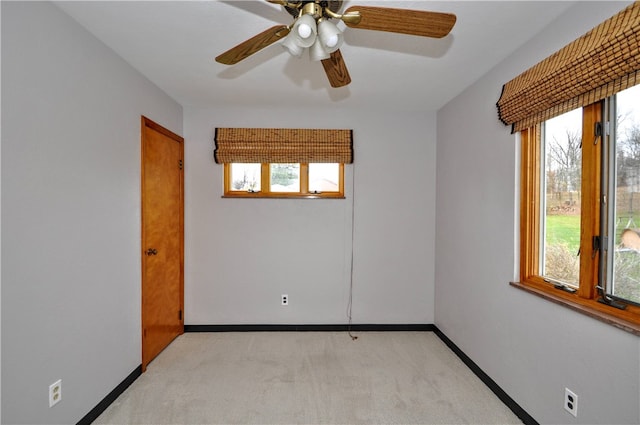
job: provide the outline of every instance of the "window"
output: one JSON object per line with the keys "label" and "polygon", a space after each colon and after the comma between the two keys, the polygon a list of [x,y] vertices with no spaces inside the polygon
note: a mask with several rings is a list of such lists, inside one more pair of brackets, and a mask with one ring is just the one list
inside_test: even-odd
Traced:
{"label": "window", "polygon": [[214,159],[217,164],[224,164],[224,197],[234,197],[257,198],[263,197],[286,198],[344,198],[344,164],[353,164],[353,131],[343,129],[294,129],[272,128],[233,128],[217,127],[215,133]]}
{"label": "window", "polygon": [[503,85],[497,105],[499,119],[520,134],[522,150],[520,222],[520,282],[513,285],[636,334],[640,336],[640,249],[637,211],[639,156],[636,152],[636,124],[640,117],[632,106],[640,103],[640,91],[636,87],[640,82],[640,2],[635,2]]}
{"label": "window", "polygon": [[542,231],[541,238],[542,246],[540,272],[547,278],[576,288],[579,284],[580,232],[580,212],[582,149],[582,116],[580,108],[544,122],[542,127],[541,160],[543,164],[541,187],[544,194],[540,199],[542,220],[541,225]]}
{"label": "window", "polygon": [[613,123],[613,137],[610,142],[606,166],[609,171],[606,191],[608,198],[606,219],[603,223],[603,232],[606,236],[602,272],[607,294],[616,299],[640,305],[640,106],[640,85],[617,93],[614,103],[610,103],[609,118]]}
{"label": "window", "polygon": [[338,163],[224,163],[224,197],[273,197],[288,198],[292,197],[315,198],[344,198],[344,164]]}
{"label": "window", "polygon": [[640,335],[640,106],[640,86],[634,86],[596,103],[573,110],[522,131],[522,162],[520,283],[516,285]]}

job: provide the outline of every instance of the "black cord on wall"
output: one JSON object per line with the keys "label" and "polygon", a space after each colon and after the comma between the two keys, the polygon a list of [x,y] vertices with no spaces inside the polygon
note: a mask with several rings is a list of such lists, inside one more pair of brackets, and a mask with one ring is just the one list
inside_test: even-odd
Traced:
{"label": "black cord on wall", "polygon": [[352,340],[356,340],[358,337],[353,335],[351,331],[352,321],[353,297],[353,281],[354,259],[354,237],[355,219],[354,221],[355,213],[355,163],[352,166],[352,194],[351,229],[351,242],[350,265],[349,293],[349,297],[347,309],[348,325],[348,334]]}

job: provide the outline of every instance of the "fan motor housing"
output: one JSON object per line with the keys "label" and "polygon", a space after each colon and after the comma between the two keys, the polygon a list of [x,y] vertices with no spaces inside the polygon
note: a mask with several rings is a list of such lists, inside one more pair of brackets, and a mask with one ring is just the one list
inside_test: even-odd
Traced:
{"label": "fan motor housing", "polygon": [[295,3],[301,5],[295,8],[286,6],[283,6],[287,12],[295,18],[297,18],[299,14],[301,9],[305,8],[308,3],[313,3],[319,6],[320,10],[317,15],[322,14],[322,17],[328,19],[332,18],[323,11],[328,8],[332,12],[337,13],[341,9],[343,1],[341,0],[301,0],[299,1],[289,1],[289,3]]}

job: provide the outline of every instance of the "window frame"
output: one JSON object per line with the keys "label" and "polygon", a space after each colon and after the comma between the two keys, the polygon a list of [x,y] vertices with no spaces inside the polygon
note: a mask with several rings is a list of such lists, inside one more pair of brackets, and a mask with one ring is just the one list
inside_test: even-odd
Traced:
{"label": "window frame", "polygon": [[604,104],[605,100],[583,107],[582,131],[581,224],[580,249],[581,249],[579,286],[576,292],[568,292],[566,287],[556,285],[539,274],[540,257],[541,193],[541,149],[542,138],[541,123],[520,132],[521,145],[520,206],[520,255],[519,282],[511,282],[511,285],[640,336],[640,307],[628,303],[624,311],[598,301],[599,295],[597,288],[600,256],[600,251],[592,251],[593,237],[600,235],[601,175],[601,160],[603,143],[596,135],[596,123],[602,122]]}
{"label": "window frame", "polygon": [[334,192],[310,192],[308,187],[309,183],[309,163],[300,163],[300,192],[271,192],[270,187],[270,165],[273,163],[261,163],[261,191],[255,192],[232,190],[231,171],[231,165],[234,163],[224,163],[224,189],[223,198],[291,198],[314,199],[345,199],[344,190],[344,163],[338,163],[339,167],[339,179],[338,186],[339,190]]}

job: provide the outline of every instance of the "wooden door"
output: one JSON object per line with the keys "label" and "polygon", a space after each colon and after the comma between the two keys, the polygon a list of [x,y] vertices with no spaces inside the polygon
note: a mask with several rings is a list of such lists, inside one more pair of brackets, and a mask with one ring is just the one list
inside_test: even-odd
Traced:
{"label": "wooden door", "polygon": [[176,337],[184,332],[183,317],[184,291],[184,250],[183,155],[184,151],[183,138],[160,126],[147,118],[142,117],[142,171],[141,175],[142,207],[142,370]]}

